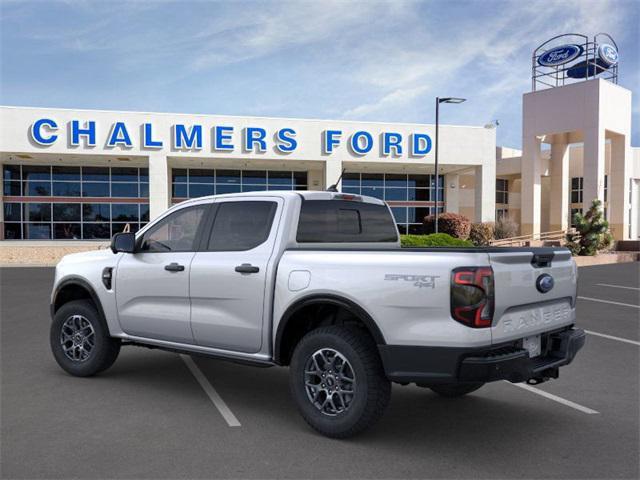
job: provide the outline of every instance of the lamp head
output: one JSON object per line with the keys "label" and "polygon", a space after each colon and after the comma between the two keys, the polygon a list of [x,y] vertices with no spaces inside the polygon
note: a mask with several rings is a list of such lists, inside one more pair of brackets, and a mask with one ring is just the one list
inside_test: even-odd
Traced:
{"label": "lamp head", "polygon": [[438,99],[438,103],[450,103],[457,104],[465,102],[466,100],[465,98],[453,97],[443,97],[445,98],[440,98]]}

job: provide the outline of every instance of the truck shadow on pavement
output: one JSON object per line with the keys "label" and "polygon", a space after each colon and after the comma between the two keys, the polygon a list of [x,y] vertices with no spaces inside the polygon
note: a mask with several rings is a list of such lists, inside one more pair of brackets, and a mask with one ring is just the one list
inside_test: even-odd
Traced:
{"label": "truck shadow on pavement", "polygon": [[[382,447],[402,453],[410,443],[414,451],[422,448],[452,450],[468,448],[479,455],[489,450],[502,447],[511,448],[515,444],[534,446],[538,439],[561,429],[577,432],[588,419],[568,410],[560,410],[535,397],[527,399],[527,394],[505,384],[487,384],[480,390],[465,397],[453,399],[443,398],[426,388],[394,385],[391,402],[385,415],[371,430],[345,442]],[[194,361],[241,422],[241,430],[253,435],[256,429],[267,428],[269,437],[315,436],[319,442],[334,442],[317,434],[303,421],[290,397],[287,368],[257,368],[195,356]],[[154,352],[151,356],[148,350],[135,348],[130,355],[123,355],[112,369],[104,374],[118,384],[130,384],[137,389],[147,389],[155,395],[177,395],[190,401],[210,402],[178,355],[165,352]],[[208,405],[213,416],[219,415],[212,403]]]}

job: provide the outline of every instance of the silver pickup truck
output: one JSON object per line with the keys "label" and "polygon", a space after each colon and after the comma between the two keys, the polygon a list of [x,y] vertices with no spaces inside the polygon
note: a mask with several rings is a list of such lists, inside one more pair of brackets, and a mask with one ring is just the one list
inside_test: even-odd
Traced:
{"label": "silver pickup truck", "polygon": [[304,419],[319,432],[332,437],[348,437],[368,427],[382,415],[390,399],[391,382],[424,386],[446,397],[465,395],[494,380],[536,383],[558,377],[559,367],[570,363],[585,341],[584,331],[574,328],[577,270],[568,250],[561,248],[400,248],[398,230],[388,206],[378,199],[334,192],[286,192],[274,191],[203,197],[178,204],[136,233],[115,234],[110,249],[69,255],[57,265],[51,301],[51,349],[60,366],[74,376],[90,376],[112,366],[122,345],[137,345],[266,366],[289,366],[291,393]]}

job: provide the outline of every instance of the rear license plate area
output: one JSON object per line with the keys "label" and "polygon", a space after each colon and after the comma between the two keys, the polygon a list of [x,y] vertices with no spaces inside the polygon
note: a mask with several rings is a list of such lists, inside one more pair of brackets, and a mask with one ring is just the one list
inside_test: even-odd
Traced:
{"label": "rear license plate area", "polygon": [[522,347],[528,351],[530,359],[541,355],[542,345],[541,339],[541,335],[535,335],[533,336],[524,337],[522,341]]}

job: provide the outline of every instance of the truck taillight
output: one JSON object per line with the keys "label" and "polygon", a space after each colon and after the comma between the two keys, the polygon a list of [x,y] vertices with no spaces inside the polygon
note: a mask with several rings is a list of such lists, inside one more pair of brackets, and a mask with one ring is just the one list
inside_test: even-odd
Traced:
{"label": "truck taillight", "polygon": [[453,269],[451,279],[451,315],[457,321],[473,328],[486,328],[491,326],[494,312],[494,284],[493,271],[491,267],[462,267]]}

